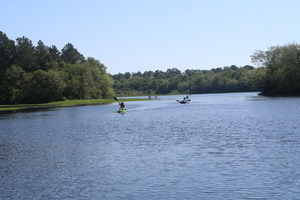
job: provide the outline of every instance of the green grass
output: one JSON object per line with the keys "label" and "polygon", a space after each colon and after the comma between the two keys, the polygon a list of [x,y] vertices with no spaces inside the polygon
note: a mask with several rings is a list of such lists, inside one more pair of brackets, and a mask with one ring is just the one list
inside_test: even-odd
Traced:
{"label": "green grass", "polygon": [[[53,102],[49,103],[37,104],[26,104],[6,105],[0,105],[0,111],[13,111],[25,109],[29,109],[46,108],[65,107],[83,106],[92,105],[99,105],[112,103],[117,102],[113,99],[93,99],[89,100],[70,100]],[[117,99],[120,101],[124,101],[122,102],[129,101],[133,101],[150,100],[148,99],[142,99],[138,98],[140,99]]]}

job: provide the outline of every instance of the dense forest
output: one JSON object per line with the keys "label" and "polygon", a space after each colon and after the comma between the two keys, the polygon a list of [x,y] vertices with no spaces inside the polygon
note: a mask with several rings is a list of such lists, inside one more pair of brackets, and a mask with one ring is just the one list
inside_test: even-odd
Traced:
{"label": "dense forest", "polygon": [[260,91],[262,95],[275,96],[300,96],[300,45],[294,43],[281,46],[274,46],[270,47],[267,51],[255,51],[251,56],[252,62],[259,66],[249,77],[249,81],[252,85],[252,87]]}
{"label": "dense forest", "polygon": [[258,68],[249,65],[239,66],[234,65],[215,68],[208,70],[188,69],[182,72],[176,68],[168,69],[164,72],[159,70],[154,71],[136,72],[131,73],[129,72],[112,75],[107,73],[105,65],[98,60],[91,57],[85,58],[73,45],[69,43],[64,46],[62,50],[58,50],[55,45],[47,46],[40,40],[36,46],[33,46],[32,41],[25,37],[18,38],[14,41],[8,38],[4,33],[0,31],[0,104],[6,104],[29,103],[38,103],[65,100],[70,99],[98,99],[111,98],[116,95],[121,96],[146,95],[177,94],[191,94],[258,91],[263,95],[278,95],[285,96],[287,95],[300,96],[300,46],[294,43],[281,46],[270,47],[267,51],[256,51],[251,55],[252,61]]}
{"label": "dense forest", "polygon": [[227,67],[229,66],[208,70],[186,70],[182,72],[176,68],[169,69],[165,72],[157,70],[155,71],[149,71],[133,73],[126,72],[125,74],[120,73],[112,76],[114,80],[114,90],[119,96],[130,95],[143,95],[166,94],[188,94],[213,93],[236,92],[245,92],[254,91],[248,79],[248,75],[250,71],[254,70],[254,67],[248,66],[238,67],[234,65]]}
{"label": "dense forest", "polygon": [[261,95],[274,96],[300,96],[300,44],[292,43],[281,46],[272,46],[266,51],[255,51],[251,57],[253,63],[259,67],[255,68],[249,65],[238,67],[234,65],[229,67],[227,66],[209,70],[186,70],[183,72],[175,68],[169,69],[165,72],[157,70],[155,72],[151,71],[133,73],[129,73],[113,75],[114,83],[114,91],[120,95],[133,95],[168,94],[212,93],[235,92],[240,92],[259,91]]}
{"label": "dense forest", "polygon": [[42,41],[38,41],[37,46],[33,46],[32,41],[25,37],[17,38],[16,41],[10,40],[4,33],[0,31],[0,104],[31,103],[38,103],[56,101],[70,99],[90,99],[111,98],[114,96],[113,87],[113,80],[110,75],[106,73],[106,66],[90,56],[86,60],[71,43],[66,44],[60,52],[55,46],[46,46]]}
{"label": "dense forest", "polygon": [[255,51],[251,57],[253,63],[258,66],[257,68],[247,65],[242,67],[238,67],[234,65],[217,68],[209,70],[186,70],[183,72],[175,68],[169,69],[165,72],[159,70],[133,73],[126,72],[124,75],[120,73],[112,76],[114,80],[114,91],[119,95],[137,95],[168,94],[214,93],[235,92],[242,92],[259,91],[261,95],[272,96],[300,96],[300,44],[292,43],[281,46],[272,46],[266,51]]}

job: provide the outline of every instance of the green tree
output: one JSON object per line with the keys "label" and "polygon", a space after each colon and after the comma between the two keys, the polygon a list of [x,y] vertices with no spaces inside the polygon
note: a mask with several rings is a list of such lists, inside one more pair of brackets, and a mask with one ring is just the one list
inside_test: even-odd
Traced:
{"label": "green tree", "polygon": [[113,97],[114,93],[112,88],[113,86],[113,80],[106,72],[106,67],[99,61],[93,58],[89,57],[86,62],[82,63],[78,63],[73,65],[69,64],[64,68],[63,68],[65,76],[66,88],[64,95],[67,99],[90,99],[105,98],[109,98]]}
{"label": "green tree", "polygon": [[177,88],[177,90],[181,93],[190,93],[190,86],[188,82],[185,81],[183,82],[178,83]]}
{"label": "green tree", "polygon": [[125,72],[124,74],[124,78],[127,79],[129,79],[131,77],[131,73],[129,72]]}
{"label": "green tree", "polygon": [[202,73],[200,73],[192,76],[190,82],[190,93],[200,94],[202,93],[206,93],[210,92],[210,84],[211,86],[210,76],[206,75]]}
{"label": "green tree", "polygon": [[99,61],[93,58],[89,57],[85,63],[84,62],[83,66],[86,71],[85,72],[85,76],[89,78],[88,83],[90,90],[89,98],[97,99],[98,98],[111,98],[114,94],[112,90],[113,83],[113,79],[107,74],[106,73],[106,67]]}
{"label": "green tree", "polygon": [[49,51],[48,49],[49,53],[50,61],[52,61],[59,62],[60,60],[60,52],[55,45],[51,45],[53,46],[49,47]]}
{"label": "green tree", "polygon": [[50,62],[49,47],[45,46],[43,42],[40,40],[39,39],[38,44],[35,48],[36,57],[37,61],[38,68],[43,70],[47,70],[47,66],[49,66],[50,65],[46,65]]}
{"label": "green tree", "polygon": [[247,75],[247,81],[250,86],[251,84],[251,86],[253,90],[257,90],[264,94],[266,93],[265,89],[268,89],[270,84],[268,80],[267,82],[266,74],[267,68],[263,67],[264,68],[257,68],[248,72]]}
{"label": "green tree", "polygon": [[132,73],[132,77],[138,76],[136,77],[142,77],[142,73],[139,71],[136,73]]}
{"label": "green tree", "polygon": [[30,78],[30,74],[26,73],[22,68],[18,66],[13,65],[9,68],[8,68],[4,74],[4,79],[1,86],[2,90],[1,91],[1,95],[0,99],[2,103],[4,103],[13,104],[22,102],[26,95],[26,90],[28,87],[29,80]]}
{"label": "green tree", "polygon": [[230,68],[230,70],[238,70],[238,67],[235,65],[231,65]]}
{"label": "green tree", "polygon": [[262,94],[269,95],[300,95],[300,45],[294,43],[281,46],[274,46],[270,47],[267,51],[257,51],[253,53],[252,57],[252,62],[261,67],[266,67],[263,83],[258,84],[263,88],[260,88]]}
{"label": "green tree", "polygon": [[165,79],[166,78],[166,74],[162,71],[161,70],[157,70],[153,73],[153,77],[157,79]]}
{"label": "green tree", "polygon": [[43,70],[38,70],[34,72],[33,73],[28,88],[26,100],[25,99],[26,103],[42,103],[61,100],[62,94],[65,88],[65,84],[62,77],[59,72],[52,70],[47,71],[47,72]]}
{"label": "green tree", "polygon": [[169,92],[168,87],[169,89],[170,81],[167,79],[160,79],[156,80],[157,87],[158,87],[156,91],[157,94],[168,94]]}
{"label": "green tree", "polygon": [[153,75],[153,71],[149,70],[151,71],[145,71],[142,75],[142,77],[147,77],[151,78]]}
{"label": "green tree", "polygon": [[83,62],[85,59],[83,55],[79,53],[77,49],[70,43],[69,43],[64,46],[64,47],[61,51],[61,57],[62,61],[66,62],[67,63],[74,64],[79,62]]}
{"label": "green tree", "polygon": [[14,41],[10,40],[4,33],[0,31],[0,102],[7,102],[11,101],[9,99],[10,93],[9,95],[10,90],[8,88],[7,81],[5,84],[5,79],[7,78],[6,71],[14,64],[15,60],[15,50],[16,50]]}
{"label": "green tree", "polygon": [[119,80],[124,79],[124,74],[120,73],[116,74],[112,76],[114,80]]}
{"label": "green tree", "polygon": [[15,54],[16,49],[14,41],[9,39],[4,33],[0,31],[0,80],[2,80],[4,74],[7,69],[13,64],[14,64]]}
{"label": "green tree", "polygon": [[166,74],[169,78],[174,76],[182,74],[181,73],[181,71],[176,68],[171,68],[173,69],[167,69]]}
{"label": "green tree", "polygon": [[37,60],[34,46],[32,45],[32,41],[27,38],[23,36],[22,38],[18,38],[16,39],[17,43],[16,48],[16,64],[26,71],[27,72],[32,72],[38,69],[37,66]]}
{"label": "green tree", "polygon": [[33,46],[31,40],[25,37],[15,39],[16,43],[8,38],[3,32],[0,32],[0,103],[37,103],[53,101],[69,98],[70,99],[110,98],[114,97],[113,85],[114,83],[112,77],[106,73],[106,66],[99,61],[89,56],[85,61],[83,56],[69,43],[63,48],[61,53],[53,44],[51,47],[46,46],[40,39],[36,47]]}

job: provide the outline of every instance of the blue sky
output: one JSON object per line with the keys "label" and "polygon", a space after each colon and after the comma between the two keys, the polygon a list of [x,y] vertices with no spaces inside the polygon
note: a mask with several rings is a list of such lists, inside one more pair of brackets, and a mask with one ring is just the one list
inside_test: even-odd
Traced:
{"label": "blue sky", "polygon": [[176,68],[182,71],[189,69],[208,69],[234,65],[240,66],[253,65],[250,57],[255,50],[267,50],[270,46],[283,45],[294,42],[299,43],[300,39],[300,11],[300,0],[152,0],[27,0],[0,0],[0,31],[4,32],[10,39],[14,40],[19,37],[25,36],[31,40],[35,47],[40,39],[47,46],[55,45],[60,50],[68,43],[72,43],[76,49],[86,57],[94,57],[107,67],[107,72],[113,74],[131,72],[160,70],[165,71],[169,68]]}

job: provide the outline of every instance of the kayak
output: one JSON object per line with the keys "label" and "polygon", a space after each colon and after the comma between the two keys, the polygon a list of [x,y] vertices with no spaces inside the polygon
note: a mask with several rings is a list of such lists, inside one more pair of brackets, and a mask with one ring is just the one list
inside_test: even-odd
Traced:
{"label": "kayak", "polygon": [[128,111],[124,109],[121,109],[116,112],[120,113],[124,113],[128,112]]}
{"label": "kayak", "polygon": [[181,101],[177,100],[177,102],[181,104],[185,104],[189,102],[190,100],[191,99],[187,100],[183,100]]}
{"label": "kayak", "polygon": [[186,104],[188,102],[178,101],[178,103],[182,104]]}

